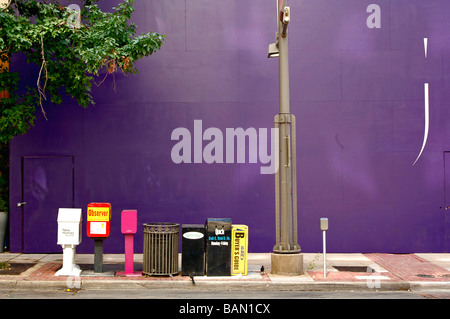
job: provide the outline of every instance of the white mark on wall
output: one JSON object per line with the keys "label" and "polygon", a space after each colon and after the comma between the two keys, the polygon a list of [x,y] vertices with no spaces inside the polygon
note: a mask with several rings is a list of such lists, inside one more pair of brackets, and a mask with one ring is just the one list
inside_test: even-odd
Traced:
{"label": "white mark on wall", "polygon": [[413,164],[413,166],[416,164],[423,152],[425,148],[427,142],[429,129],[429,84],[425,82],[424,87],[424,94],[425,114],[425,122],[424,137],[422,145],[422,147],[418,156]]}
{"label": "white mark on wall", "polygon": [[427,58],[428,48],[428,38],[424,38],[424,44],[425,58]]}

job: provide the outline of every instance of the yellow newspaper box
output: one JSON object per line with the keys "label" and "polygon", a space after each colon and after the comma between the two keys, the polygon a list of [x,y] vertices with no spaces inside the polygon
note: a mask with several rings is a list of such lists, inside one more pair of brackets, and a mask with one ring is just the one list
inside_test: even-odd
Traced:
{"label": "yellow newspaper box", "polygon": [[232,242],[231,265],[231,275],[247,275],[248,258],[248,226],[244,225],[232,225]]}

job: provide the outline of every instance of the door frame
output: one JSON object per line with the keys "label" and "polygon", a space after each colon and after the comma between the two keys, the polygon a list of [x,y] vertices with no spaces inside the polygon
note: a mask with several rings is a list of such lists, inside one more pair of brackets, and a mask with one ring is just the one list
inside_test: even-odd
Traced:
{"label": "door frame", "polygon": [[450,164],[450,151],[444,151],[443,157],[444,163],[444,201],[443,212],[444,216],[443,217],[443,221],[444,225],[443,226],[444,230],[443,239],[443,246],[445,253],[450,253],[450,165],[447,166],[447,157],[448,159],[448,163]]}
{"label": "door frame", "polygon": [[[33,156],[21,156],[21,168],[20,166],[21,173],[21,195],[20,193],[21,203],[26,202],[25,193],[25,173],[24,175],[25,161],[27,159],[44,159],[48,158],[51,159],[60,158],[71,159],[72,168],[71,172],[72,178],[72,186],[71,207],[74,207],[75,199],[75,156],[65,155],[37,155]],[[18,203],[14,203],[20,211],[21,229],[21,251],[24,252],[25,248],[25,219],[24,210],[25,206],[19,207]]]}

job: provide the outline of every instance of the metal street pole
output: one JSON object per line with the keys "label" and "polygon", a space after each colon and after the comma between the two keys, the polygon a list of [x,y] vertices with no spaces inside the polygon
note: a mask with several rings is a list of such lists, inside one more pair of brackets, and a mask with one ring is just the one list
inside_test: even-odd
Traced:
{"label": "metal street pole", "polygon": [[[279,167],[275,175],[276,211],[276,243],[273,249],[274,253],[272,256],[272,272],[283,274],[294,274],[302,273],[302,256],[299,254],[301,250],[297,240],[297,198],[296,165],[296,147],[295,116],[290,111],[289,70],[288,39],[288,25],[290,21],[290,8],[287,4],[287,0],[277,0],[277,11],[278,31],[276,35],[276,43],[269,46],[269,57],[279,57],[279,114],[275,116],[275,127],[279,129]],[[284,258],[279,255],[286,255]]]}

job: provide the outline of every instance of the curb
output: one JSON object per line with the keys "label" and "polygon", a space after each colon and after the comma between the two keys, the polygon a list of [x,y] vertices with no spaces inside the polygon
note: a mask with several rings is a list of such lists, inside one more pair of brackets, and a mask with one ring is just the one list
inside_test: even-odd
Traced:
{"label": "curb", "polygon": [[189,281],[162,281],[154,280],[150,281],[134,280],[88,280],[82,279],[77,283],[69,283],[65,280],[51,281],[5,280],[0,281],[0,289],[63,289],[74,288],[91,290],[112,289],[179,289],[202,290],[216,290],[219,288],[222,290],[243,290],[286,291],[350,291],[354,290],[361,291],[387,291],[430,290],[450,290],[450,282],[384,282],[378,287],[369,287],[366,282],[295,282],[291,283],[287,282],[280,283],[276,283],[268,281],[248,281],[244,282],[214,281],[199,281],[194,284]]}
{"label": "curb", "polygon": [[450,290],[450,282],[411,282],[410,284],[411,290]]}

